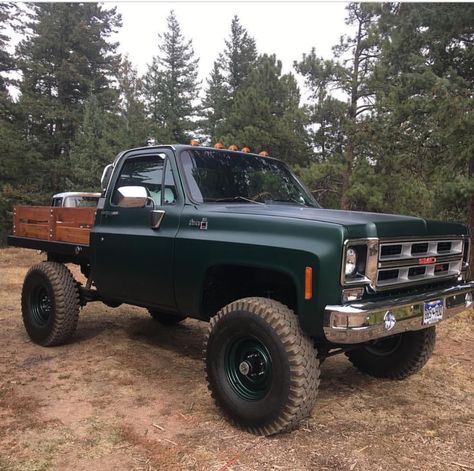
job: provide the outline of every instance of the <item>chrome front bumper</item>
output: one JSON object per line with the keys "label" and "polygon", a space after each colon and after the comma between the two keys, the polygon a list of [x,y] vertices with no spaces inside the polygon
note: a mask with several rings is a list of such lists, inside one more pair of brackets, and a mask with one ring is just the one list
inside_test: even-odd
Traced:
{"label": "chrome front bumper", "polygon": [[324,332],[328,341],[339,344],[357,344],[407,331],[419,330],[430,326],[423,323],[423,317],[424,303],[442,299],[444,307],[443,320],[465,310],[474,308],[473,302],[474,282],[468,282],[447,288],[418,294],[379,301],[365,302],[356,302],[343,305],[330,305],[326,306],[324,318]]}

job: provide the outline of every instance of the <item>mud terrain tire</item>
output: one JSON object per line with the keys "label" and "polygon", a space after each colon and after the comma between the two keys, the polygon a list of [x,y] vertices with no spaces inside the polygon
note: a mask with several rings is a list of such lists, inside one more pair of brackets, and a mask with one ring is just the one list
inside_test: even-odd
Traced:
{"label": "mud terrain tire", "polygon": [[381,340],[373,344],[360,347],[346,352],[346,355],[353,365],[362,372],[375,377],[402,380],[417,372],[427,363],[434,349],[436,337],[436,327],[433,326],[422,330],[405,332],[389,338]]}
{"label": "mud terrain tire", "polygon": [[217,404],[231,422],[252,433],[259,435],[270,435],[291,429],[310,414],[317,396],[320,370],[316,350],[311,339],[302,332],[297,316],[286,306],[273,300],[265,298],[251,297],[232,302],[223,308],[211,319],[204,345],[204,356],[208,385]]}
{"label": "mud terrain tire", "polygon": [[66,343],[76,330],[79,314],[79,297],[78,286],[71,273],[63,264],[52,262],[43,262],[30,268],[26,275],[23,285],[21,299],[23,320],[26,330],[32,341],[43,346],[53,346]]}

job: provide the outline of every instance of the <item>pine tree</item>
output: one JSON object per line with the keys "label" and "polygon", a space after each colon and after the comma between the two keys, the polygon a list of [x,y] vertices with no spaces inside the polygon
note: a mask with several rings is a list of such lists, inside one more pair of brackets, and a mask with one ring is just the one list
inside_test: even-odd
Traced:
{"label": "pine tree", "polygon": [[[373,170],[372,165],[377,160],[369,155],[367,143],[371,141],[374,106],[374,70],[380,50],[380,36],[377,29],[380,8],[376,5],[369,4],[349,3],[346,23],[357,27],[353,36],[342,36],[339,44],[334,48],[335,60],[324,60],[318,57],[313,49],[309,55],[303,55],[302,61],[295,64],[297,72],[303,75],[311,93],[312,103],[310,108],[313,131],[312,135],[318,161],[324,162],[324,166],[310,173],[319,178],[310,186],[317,187],[323,185],[319,190],[330,197],[332,205],[334,201],[334,195],[338,194],[340,198],[339,206],[344,209],[355,208],[362,204],[368,210],[369,203],[356,198],[351,194],[354,169],[359,165],[367,172]],[[336,90],[347,97],[347,103],[335,98],[330,94]]]}
{"label": "pine tree", "polygon": [[249,75],[256,63],[257,59],[257,53],[256,42],[248,33],[245,28],[241,25],[238,17],[234,16],[232,20],[230,38],[225,41],[226,48],[223,53],[223,61],[230,99],[234,99],[238,91]]}
{"label": "pine tree", "polygon": [[344,127],[347,110],[346,103],[332,96],[331,91],[338,87],[338,75],[336,69],[337,65],[334,60],[326,60],[317,56],[314,47],[309,54],[303,54],[302,61],[294,63],[295,70],[304,77],[306,86],[309,93],[309,102],[308,106],[310,125],[308,130],[313,150],[312,162],[308,168],[298,170],[303,180],[323,206],[338,207],[340,203],[344,157],[343,153],[345,140]]}
{"label": "pine tree", "polygon": [[98,184],[101,172],[101,168],[107,164],[102,160],[108,157],[108,164],[112,160],[112,156],[107,156],[107,150],[104,145],[105,140],[104,135],[107,129],[106,118],[105,112],[100,107],[99,102],[96,96],[91,95],[86,102],[84,108],[84,117],[82,125],[76,134],[76,140],[71,149],[71,153],[73,165],[70,177],[69,187],[75,190],[88,191],[97,191],[99,188]]}
{"label": "pine tree", "polygon": [[[345,131],[347,142],[344,150],[345,166],[342,176],[341,203],[341,209],[350,209],[350,192],[351,180],[354,167],[357,163],[357,159],[364,155],[360,148],[363,141],[361,132],[366,126],[366,113],[374,108],[373,100],[374,92],[372,84],[372,78],[377,57],[379,53],[380,39],[376,27],[380,12],[378,7],[371,4],[351,3],[347,8],[349,14],[345,23],[356,26],[356,33],[352,36],[347,35],[342,37],[339,45],[334,48],[335,56],[340,59],[338,66],[338,79],[340,88],[349,96],[349,100],[346,118],[346,127]],[[347,54],[351,55],[349,59],[344,58]]]}
{"label": "pine tree", "polygon": [[157,57],[154,57],[151,64],[148,68],[147,72],[143,78],[143,93],[145,105],[145,111],[148,124],[147,129],[147,133],[149,137],[154,139],[158,143],[164,143],[177,142],[170,127],[166,121],[169,117],[163,113],[162,103],[167,101],[167,97],[164,89],[165,73],[162,71]]}
{"label": "pine tree", "polygon": [[14,204],[23,201],[29,202],[34,201],[34,189],[31,185],[31,177],[33,169],[33,157],[25,146],[23,136],[17,125],[18,113],[17,106],[9,92],[9,86],[11,82],[10,72],[16,69],[15,59],[10,52],[10,39],[5,26],[14,24],[16,15],[15,5],[8,3],[0,3],[0,10],[0,245],[6,242],[6,235],[11,231],[12,217],[12,208]]}
{"label": "pine tree", "polygon": [[23,115],[25,131],[28,141],[42,156],[42,165],[38,177],[38,183],[45,195],[64,189],[69,169],[70,149],[83,118],[84,101],[93,93],[103,109],[112,109],[117,99],[117,92],[112,85],[119,63],[119,57],[116,53],[117,44],[109,42],[111,35],[121,23],[115,8],[108,10],[96,3],[66,3],[60,4],[40,3],[31,5],[31,19],[28,25],[31,34],[18,45],[19,68],[22,73],[19,105]]}
{"label": "pine tree", "polygon": [[191,135],[191,130],[196,126],[192,123],[197,111],[196,101],[198,93],[198,59],[195,58],[191,40],[186,40],[181,33],[181,29],[174,12],[172,10],[167,19],[167,31],[159,36],[160,42],[158,47],[159,53],[154,59],[144,78],[144,92],[148,116],[152,122],[154,137],[160,141],[184,143],[188,141]]}
{"label": "pine tree", "polygon": [[234,16],[231,23],[230,37],[225,42],[225,48],[215,62],[207,83],[206,95],[202,105],[204,118],[202,124],[204,133],[213,141],[222,140],[223,135],[228,132],[227,119],[232,110],[233,104],[239,90],[243,87],[251,72],[257,64],[257,50],[255,41],[241,24],[238,17]]}
{"label": "pine tree", "polygon": [[227,120],[227,133],[222,137],[226,144],[234,143],[240,147],[249,146],[254,152],[265,150],[273,156],[278,157],[290,163],[306,163],[309,153],[307,135],[305,129],[307,118],[305,112],[300,106],[300,93],[295,79],[292,74],[281,75],[282,64],[273,56],[264,55],[259,58],[258,64],[250,73],[245,85],[241,87],[237,93],[234,104]]}
{"label": "pine tree", "polygon": [[128,148],[139,147],[146,144],[148,125],[145,112],[145,106],[141,98],[143,88],[143,84],[136,71],[126,56],[121,63],[118,80],[120,96],[119,111],[123,128],[121,135],[122,148]]}
{"label": "pine tree", "polygon": [[69,189],[81,191],[100,191],[100,178],[103,168],[112,162],[118,152],[126,148],[123,143],[127,138],[125,121],[120,114],[104,110],[99,100],[95,95],[91,95],[87,100],[84,106],[84,115],[83,122],[77,132],[75,141],[71,149],[71,159],[72,165],[66,181]]}
{"label": "pine tree", "polygon": [[294,63],[295,70],[304,77],[306,86],[309,92],[309,106],[310,118],[312,125],[310,131],[316,162],[324,162],[331,160],[335,160],[335,156],[341,156],[345,136],[342,131],[342,124],[346,115],[346,106],[344,102],[332,96],[331,91],[338,86],[337,64],[332,60],[326,60],[317,56],[314,47],[309,54],[303,54],[302,61]]}
{"label": "pine tree", "polygon": [[83,122],[76,134],[76,138],[71,150],[72,171],[68,178],[68,186],[76,190],[99,191],[99,181],[103,168],[112,161],[117,153],[124,149],[143,146],[146,144],[147,132],[147,123],[145,114],[144,105],[140,97],[141,93],[142,83],[129,60],[126,56],[121,62],[118,75],[119,100],[115,108],[110,111],[104,109],[97,96],[92,95],[85,101]]}
{"label": "pine tree", "polygon": [[10,23],[11,25],[12,15],[12,6],[6,3],[0,3],[0,91],[3,95],[7,90],[8,79],[4,74],[14,69],[14,60],[8,50],[9,41],[10,39],[5,30],[5,26]]}
{"label": "pine tree", "polygon": [[209,137],[211,142],[217,141],[226,120],[229,107],[229,93],[220,62],[215,61],[211,73],[207,81],[207,87],[204,100],[202,104],[204,120],[202,124],[204,133]]}

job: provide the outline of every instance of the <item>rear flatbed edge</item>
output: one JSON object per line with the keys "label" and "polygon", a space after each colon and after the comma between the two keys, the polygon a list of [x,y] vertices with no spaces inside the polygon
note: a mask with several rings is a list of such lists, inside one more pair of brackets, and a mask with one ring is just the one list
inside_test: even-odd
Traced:
{"label": "rear flatbed edge", "polygon": [[40,239],[10,235],[7,238],[7,242],[9,246],[40,250],[48,253],[62,255],[70,256],[73,258],[77,258],[78,261],[90,258],[90,247],[87,245],[55,241],[51,241]]}

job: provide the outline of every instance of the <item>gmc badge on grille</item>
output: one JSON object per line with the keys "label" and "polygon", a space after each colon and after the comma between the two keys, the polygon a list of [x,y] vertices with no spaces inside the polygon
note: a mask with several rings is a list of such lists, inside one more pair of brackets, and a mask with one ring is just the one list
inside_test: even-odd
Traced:
{"label": "gmc badge on grille", "polygon": [[432,264],[436,262],[436,258],[434,257],[427,257],[425,258],[420,258],[419,260],[419,264],[421,265]]}

